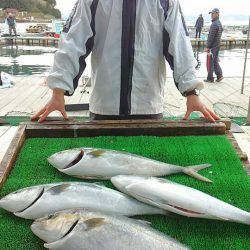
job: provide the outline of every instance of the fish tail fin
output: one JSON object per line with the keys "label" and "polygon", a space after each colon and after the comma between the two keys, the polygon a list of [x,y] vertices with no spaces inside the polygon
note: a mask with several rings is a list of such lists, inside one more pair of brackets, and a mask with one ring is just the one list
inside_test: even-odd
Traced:
{"label": "fish tail fin", "polygon": [[183,169],[183,173],[184,173],[194,178],[204,182],[212,183],[212,181],[207,178],[203,176],[198,173],[197,172],[197,171],[205,169],[212,166],[210,165],[212,164],[203,164],[201,165],[192,166],[184,168]]}

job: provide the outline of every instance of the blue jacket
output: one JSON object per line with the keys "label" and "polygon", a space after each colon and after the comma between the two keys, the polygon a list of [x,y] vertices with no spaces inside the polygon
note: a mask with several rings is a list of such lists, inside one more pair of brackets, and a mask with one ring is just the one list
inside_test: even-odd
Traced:
{"label": "blue jacket", "polygon": [[204,21],[203,17],[199,17],[196,22],[195,26],[197,29],[201,29],[204,25]]}
{"label": "blue jacket", "polygon": [[13,17],[8,17],[7,20],[7,24],[10,26],[15,26],[16,24],[15,18]]}
{"label": "blue jacket", "polygon": [[217,19],[212,21],[212,25],[211,25],[208,37],[207,44],[207,48],[211,49],[212,48],[220,47],[222,33],[223,31],[222,25],[219,19],[219,18]]}

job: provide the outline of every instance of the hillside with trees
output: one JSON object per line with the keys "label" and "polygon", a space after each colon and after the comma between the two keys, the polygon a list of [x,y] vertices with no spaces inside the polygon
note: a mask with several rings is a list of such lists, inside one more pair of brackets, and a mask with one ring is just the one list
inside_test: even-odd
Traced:
{"label": "hillside with trees", "polygon": [[0,8],[4,9],[7,8],[14,8],[18,10],[19,11],[25,11],[29,13],[41,13],[45,15],[50,15],[56,18],[61,18],[61,14],[59,10],[55,8],[56,2],[56,0],[0,0]]}

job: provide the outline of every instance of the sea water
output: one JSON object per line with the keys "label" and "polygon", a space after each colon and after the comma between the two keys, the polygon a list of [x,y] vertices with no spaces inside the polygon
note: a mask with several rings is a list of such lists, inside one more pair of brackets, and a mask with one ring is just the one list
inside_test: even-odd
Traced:
{"label": "sea water", "polygon": [[[21,76],[30,75],[37,75],[46,76],[50,72],[53,65],[54,59],[54,55],[58,48],[53,47],[31,46],[0,46],[0,71],[2,71],[14,75],[23,75]],[[221,50],[220,55],[220,63],[225,77],[241,77],[243,73],[244,62],[245,58],[245,49],[241,48],[231,48],[233,49]],[[206,54],[202,48],[198,51],[194,51],[194,55],[196,59],[197,73],[197,77],[206,77],[207,73],[206,64]],[[84,75],[89,76],[91,75],[90,55],[87,59],[87,66],[84,72]],[[247,65],[246,75],[250,77],[250,56],[248,56]],[[167,64],[167,76],[171,77],[172,75],[171,70]]]}

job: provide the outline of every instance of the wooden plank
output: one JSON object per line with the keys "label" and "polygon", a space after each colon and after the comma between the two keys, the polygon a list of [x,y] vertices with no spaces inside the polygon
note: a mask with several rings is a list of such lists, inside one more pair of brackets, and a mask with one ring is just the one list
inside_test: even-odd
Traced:
{"label": "wooden plank", "polygon": [[22,106],[26,99],[30,97],[35,90],[35,87],[31,84],[33,83],[29,83],[29,87],[27,89],[27,86],[24,92],[24,89],[22,90],[21,91],[22,94],[20,96],[20,91],[18,94],[18,98],[15,98],[9,103],[4,107],[1,108],[1,112],[6,113],[9,111],[15,111],[17,107],[20,110],[19,106],[20,107],[24,107]]}
{"label": "wooden plank", "polygon": [[34,103],[39,97],[44,90],[44,86],[42,86],[38,83],[34,83],[34,86],[32,86],[33,90],[33,92],[24,100],[22,104],[17,107],[16,110],[18,109],[23,112],[28,112],[29,107],[32,107],[32,103]]}
{"label": "wooden plank", "polygon": [[0,164],[0,189],[2,188],[10,173],[12,169],[20,151],[25,141],[26,137],[25,133],[26,125],[20,125],[3,159]]}
{"label": "wooden plank", "polygon": [[0,139],[6,132],[7,134],[7,131],[12,127],[10,126],[1,126],[0,129]]}
{"label": "wooden plank", "polygon": [[14,127],[8,126],[10,127],[5,127],[5,130],[3,131],[2,132],[0,127],[0,134],[1,132],[0,139],[0,146],[1,144],[0,151],[0,163],[9,146],[12,140],[13,139],[18,128],[13,126]]}
{"label": "wooden plank", "polygon": [[248,175],[250,175],[250,165],[249,160],[247,154],[244,153],[240,147],[232,132],[228,131],[227,132],[227,136],[230,141],[235,149],[239,157],[243,164]]}
{"label": "wooden plank", "polygon": [[20,97],[20,93],[25,92],[28,87],[29,87],[27,83],[26,85],[24,82],[25,80],[22,78],[23,79],[19,79],[18,84],[16,85],[12,88],[4,89],[0,91],[4,94],[4,98],[0,99],[0,111],[6,106],[19,97]]}
{"label": "wooden plank", "polygon": [[143,121],[143,123],[139,121],[96,121],[67,123],[58,121],[56,122],[47,122],[43,124],[31,123],[26,123],[26,135],[30,138],[36,137],[37,138],[68,138],[86,137],[103,136],[107,135],[112,136],[139,136],[143,135],[162,136],[176,136],[199,135],[220,135],[225,134],[226,126],[223,122],[211,123],[191,121],[183,121],[179,122],[173,121]]}
{"label": "wooden plank", "polygon": [[[176,125],[181,124],[185,124],[189,126],[191,126],[194,124],[202,124],[208,126],[213,124],[204,119],[204,118],[192,120],[157,120],[153,119],[153,120],[149,119],[135,120],[94,120],[80,121],[76,121],[74,117],[72,117],[67,121],[66,122],[63,118],[57,117],[49,117],[44,123],[43,121],[43,125],[82,125],[86,124],[91,125],[112,125],[112,124],[116,125],[122,124],[120,125],[129,124],[135,124],[139,125],[146,124],[150,125],[151,124],[174,124]],[[223,123],[226,125],[226,129],[230,131],[231,125],[231,120],[226,118],[216,122],[215,124],[218,124]],[[30,122],[25,124],[29,125],[35,125],[38,123],[34,122]]]}
{"label": "wooden plank", "polygon": [[0,118],[0,126],[6,125],[10,124],[8,122],[3,119]]}
{"label": "wooden plank", "polygon": [[80,111],[89,110],[89,104],[66,104],[65,106],[65,110],[68,111]]}

